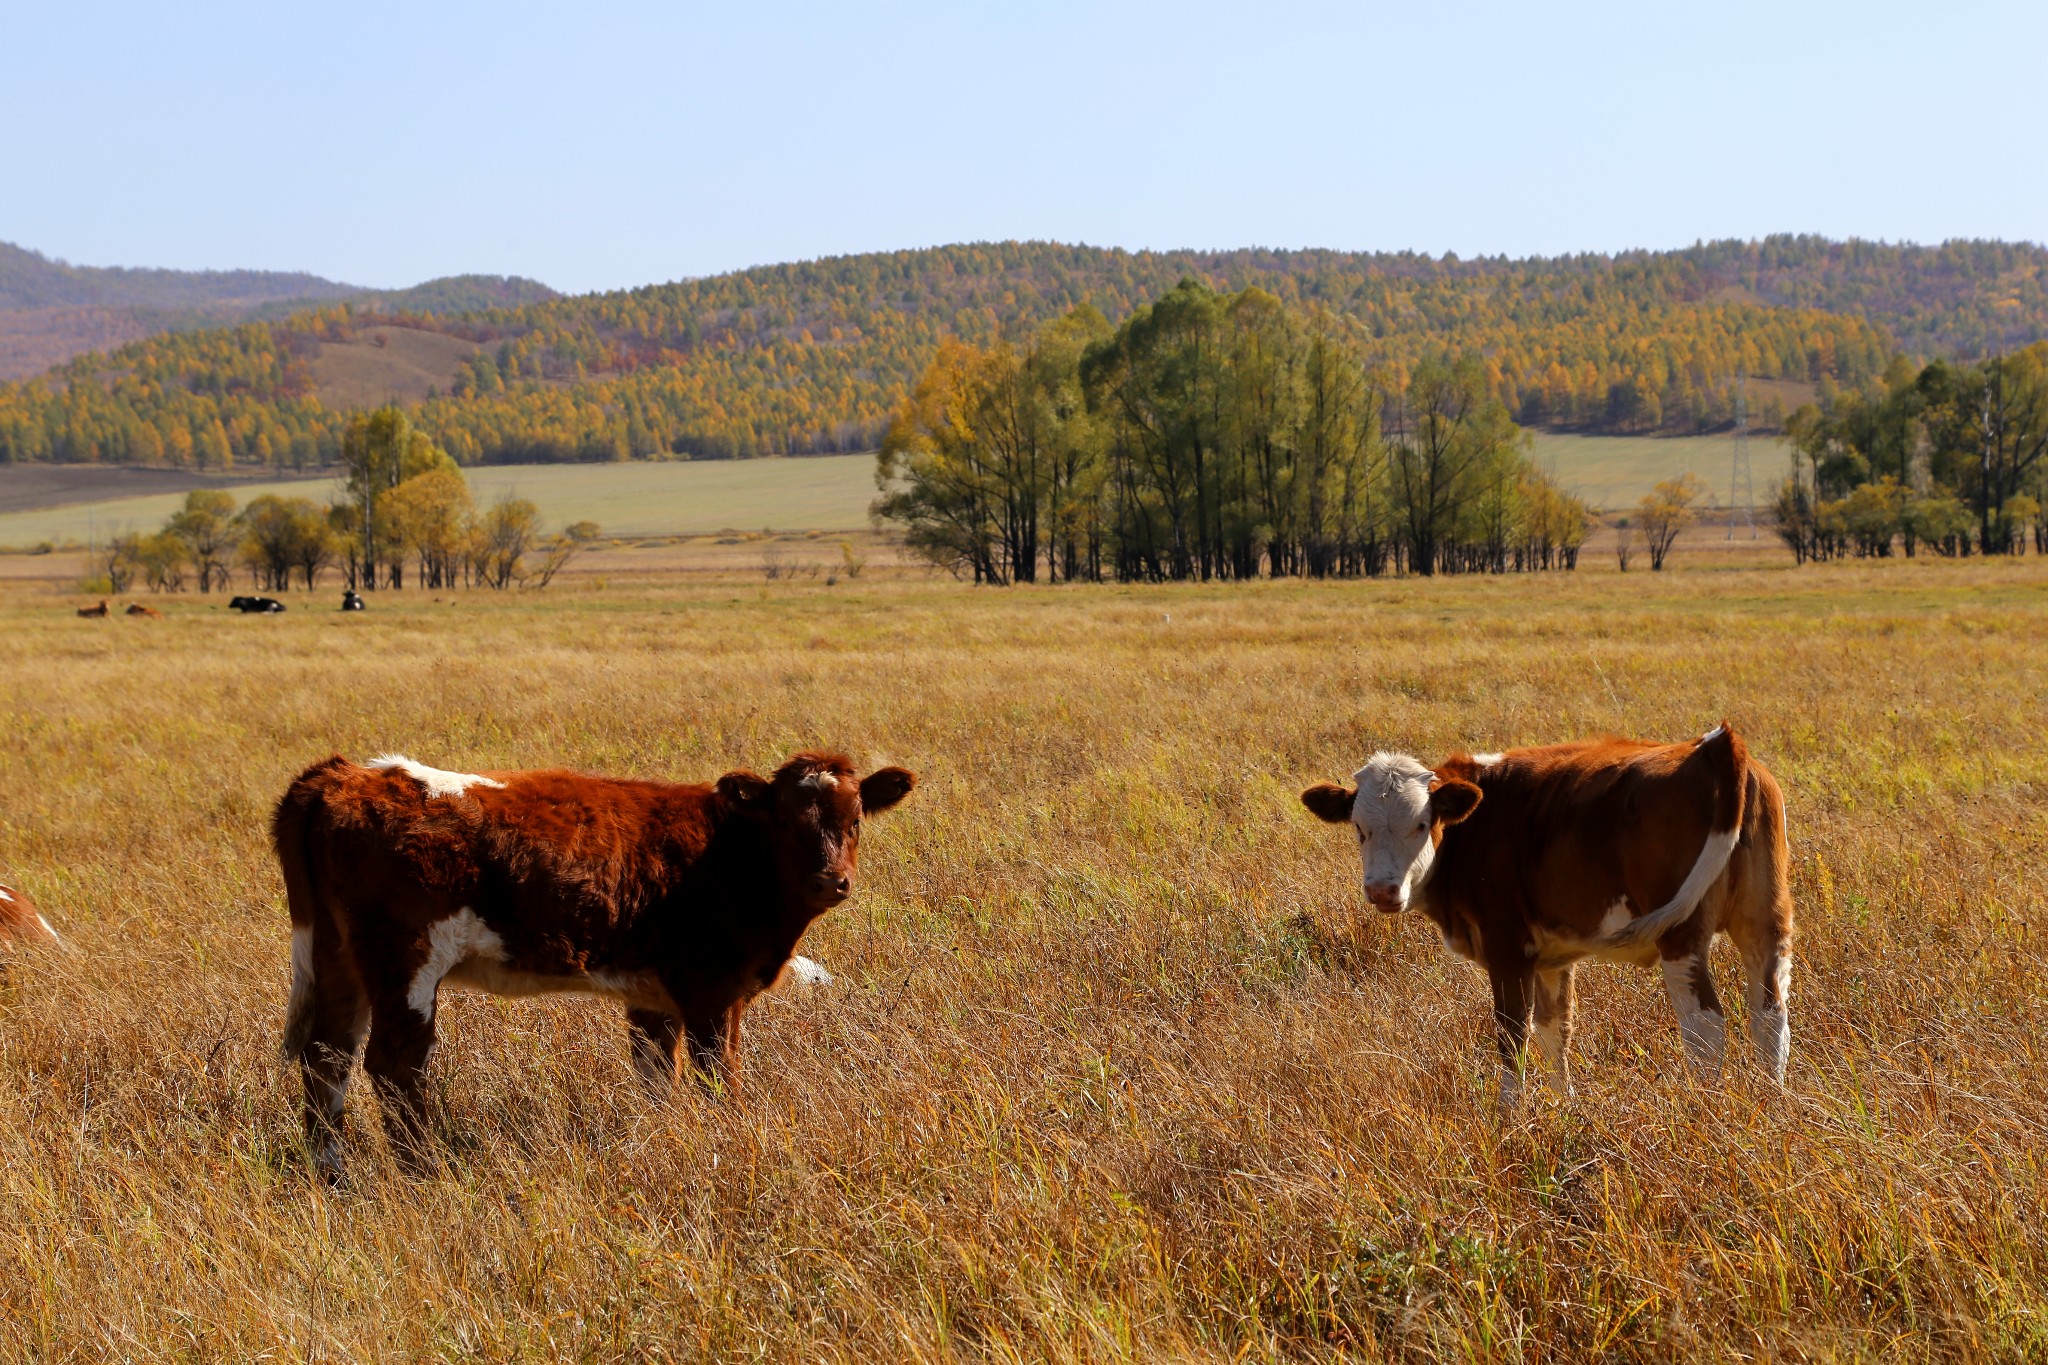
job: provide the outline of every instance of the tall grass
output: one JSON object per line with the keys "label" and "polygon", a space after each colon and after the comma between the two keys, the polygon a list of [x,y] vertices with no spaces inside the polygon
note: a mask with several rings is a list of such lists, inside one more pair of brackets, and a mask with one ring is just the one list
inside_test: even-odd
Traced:
{"label": "tall grass", "polygon": [[[2038,1359],[2048,1356],[2048,1106],[2042,1076],[2048,575],[2031,561],[1498,580],[979,593],[947,584],[652,584],[388,603],[359,618],[313,609],[247,620],[179,601],[163,623],[76,621],[65,602],[14,588],[0,611],[0,857],[77,950],[21,965],[0,988],[0,1360],[1443,1359]],[[632,1081],[622,1022],[596,1002],[448,998],[434,1073],[445,1173],[415,1180],[388,1161],[365,1087],[350,1097],[351,1180],[332,1192],[308,1181],[297,1146],[296,1082],[273,1058],[287,978],[287,919],[263,831],[269,803],[310,759],[396,749],[445,767],[555,766],[695,780],[822,743],[919,770],[920,790],[870,830],[857,897],[805,940],[842,984],[749,1015],[742,1103],[644,1102]],[[1740,1057],[1719,1080],[1688,1074],[1655,975],[1599,966],[1584,976],[1574,1095],[1539,1088],[1518,1116],[1494,1112],[1484,985],[1418,922],[1360,918],[1354,850],[1297,807],[1301,784],[1347,773],[1370,748],[1496,748],[1605,730],[1684,738],[1728,717],[1787,788],[1800,916],[1789,1094],[1774,1093]]]}

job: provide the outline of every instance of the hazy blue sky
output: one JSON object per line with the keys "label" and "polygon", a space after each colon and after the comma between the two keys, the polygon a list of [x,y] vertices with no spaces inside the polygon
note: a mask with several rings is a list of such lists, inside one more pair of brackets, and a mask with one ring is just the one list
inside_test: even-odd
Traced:
{"label": "hazy blue sky", "polygon": [[547,4],[22,3],[0,23],[0,238],[81,263],[303,269],[363,285],[394,286],[464,270],[531,275],[566,291],[628,286],[789,259],[974,239],[1044,238],[1130,247],[1314,246],[1522,254],[1686,245],[1696,239],[1793,231],[1930,241],[1956,236],[2048,239],[2048,154],[2042,142],[2048,3],[1836,4],[1085,5]]}

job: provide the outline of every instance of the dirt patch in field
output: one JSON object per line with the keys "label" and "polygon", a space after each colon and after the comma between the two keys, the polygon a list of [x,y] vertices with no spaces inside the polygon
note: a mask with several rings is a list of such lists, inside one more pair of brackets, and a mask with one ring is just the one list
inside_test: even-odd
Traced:
{"label": "dirt patch in field", "polygon": [[411,404],[425,400],[430,390],[448,391],[458,371],[482,348],[478,344],[447,335],[398,326],[381,325],[362,330],[349,342],[322,342],[312,364],[315,392],[322,403],[332,408],[375,407],[388,402]]}
{"label": "dirt patch in field", "polygon": [[[0,514],[30,511],[131,497],[181,493],[203,487],[230,488],[255,482],[270,482],[299,476],[267,469],[251,468],[229,472],[119,465],[0,464]],[[333,470],[306,473],[307,480],[333,480]]]}

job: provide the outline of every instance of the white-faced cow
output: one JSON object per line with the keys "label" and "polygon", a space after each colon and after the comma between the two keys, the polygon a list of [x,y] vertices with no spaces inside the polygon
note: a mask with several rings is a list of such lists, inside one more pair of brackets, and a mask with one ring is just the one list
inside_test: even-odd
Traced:
{"label": "white-faced cow", "polygon": [[1351,789],[1324,783],[1302,792],[1303,804],[1325,821],[1354,825],[1363,865],[1365,899],[1377,910],[1391,914],[1416,905],[1438,926],[1449,949],[1486,967],[1492,986],[1506,1101],[1518,1096],[1530,1022],[1543,1051],[1563,1070],[1572,1027],[1575,963],[1588,957],[1660,967],[1688,1052],[1716,1064],[1724,1047],[1724,1019],[1708,966],[1708,948],[1716,932],[1728,933],[1743,958],[1753,1041],[1761,1064],[1782,1084],[1789,1050],[1788,993],[1793,912],[1782,796],[1773,778],[1724,724],[1697,741],[1665,745],[1613,738],[1450,758],[1433,768],[1405,755],[1378,752],[1356,774]]}
{"label": "white-faced cow", "polygon": [[700,1076],[733,1085],[740,1016],[753,997],[783,978],[830,979],[793,951],[806,927],[851,894],[863,817],[893,808],[914,787],[914,774],[891,766],[859,778],[843,755],[799,753],[768,779],[742,770],[700,786],[608,779],[555,770],[456,773],[389,756],[362,767],[335,756],[300,774],[279,803],[272,826],[293,925],[291,990],[283,1052],[302,1066],[308,1134],[319,1167],[336,1172],[343,1097],[358,1046],[385,1103],[388,1127],[403,1156],[419,1156],[421,1084],[435,1033],[437,992],[444,983],[502,995],[579,991],[624,1003],[636,1068],[658,1089],[674,1083],[680,1042]]}

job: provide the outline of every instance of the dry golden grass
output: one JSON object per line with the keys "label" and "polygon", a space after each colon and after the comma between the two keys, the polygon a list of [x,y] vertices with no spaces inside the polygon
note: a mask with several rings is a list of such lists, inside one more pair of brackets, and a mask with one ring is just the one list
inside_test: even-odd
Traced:
{"label": "dry golden grass", "polygon": [[[790,585],[585,576],[542,594],[382,601],[360,618],[315,609],[247,620],[176,601],[164,622],[84,622],[49,588],[0,585],[0,858],[76,946],[0,985],[0,1360],[1444,1359],[2040,1359],[2048,1355],[2042,920],[2048,571],[2032,560],[1505,579],[1219,588],[980,591],[912,578]],[[643,1102],[608,1007],[451,997],[434,1068],[446,1174],[406,1179],[385,1155],[365,1088],[351,1095],[352,1181],[334,1192],[309,1183],[297,1148],[296,1081],[273,1059],[287,978],[285,909],[263,834],[268,805],[307,760],[395,748],[454,767],[560,765],[696,779],[819,743],[918,768],[925,785],[872,830],[857,898],[805,941],[843,984],[750,1015],[745,1103]],[[1415,920],[1358,924],[1355,852],[1295,804],[1305,781],[1345,774],[1371,746],[1493,748],[1608,730],[1682,738],[1728,716],[1787,788],[1800,915],[1789,1094],[1761,1085],[1741,1053],[1722,1080],[1688,1075],[1654,975],[1596,967],[1584,981],[1576,1095],[1540,1088],[1513,1118],[1495,1114],[1483,983]]]}
{"label": "dry golden grass", "polygon": [[458,373],[483,347],[458,337],[401,326],[377,326],[363,329],[349,342],[321,341],[311,367],[315,395],[330,408],[372,407],[387,403],[417,404],[433,390],[448,391]]}

